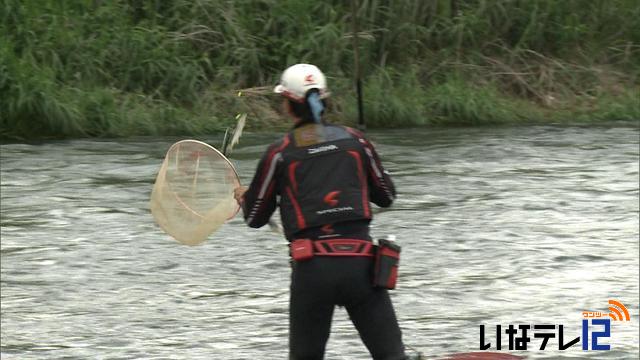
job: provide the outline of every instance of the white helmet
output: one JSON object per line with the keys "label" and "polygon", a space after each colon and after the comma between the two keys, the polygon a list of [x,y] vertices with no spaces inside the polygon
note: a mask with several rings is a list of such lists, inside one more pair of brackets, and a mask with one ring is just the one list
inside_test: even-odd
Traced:
{"label": "white helmet", "polygon": [[281,94],[286,97],[298,102],[304,102],[307,91],[315,88],[319,90],[320,98],[325,98],[329,96],[327,89],[325,76],[316,66],[309,64],[296,64],[286,69],[283,73],[279,84],[274,88],[274,92]]}

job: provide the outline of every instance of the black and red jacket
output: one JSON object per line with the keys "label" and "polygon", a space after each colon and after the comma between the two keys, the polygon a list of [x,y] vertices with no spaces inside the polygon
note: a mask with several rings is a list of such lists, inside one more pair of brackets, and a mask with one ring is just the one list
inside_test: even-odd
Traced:
{"label": "black and red jacket", "polygon": [[278,204],[285,234],[288,241],[311,234],[325,234],[314,237],[348,236],[352,234],[334,234],[333,224],[344,230],[346,224],[361,224],[367,228],[372,216],[370,202],[382,207],[389,207],[395,197],[395,189],[388,174],[384,170],[372,144],[358,131],[344,126],[306,123],[299,126],[269,147],[259,164],[252,182],[244,196],[242,206],[246,222],[251,227],[257,228],[266,224]]}

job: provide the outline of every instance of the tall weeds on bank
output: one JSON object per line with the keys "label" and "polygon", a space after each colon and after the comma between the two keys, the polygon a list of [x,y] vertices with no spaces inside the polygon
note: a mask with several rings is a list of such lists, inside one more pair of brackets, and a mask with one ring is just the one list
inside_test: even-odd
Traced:
{"label": "tall weeds on bank", "polygon": [[[275,84],[282,69],[296,62],[312,62],[328,75],[333,96],[334,117],[347,122],[354,118],[352,17],[350,1],[311,2],[300,0],[62,0],[4,0],[0,8],[0,137],[119,136],[150,134],[195,134],[219,131],[231,122],[236,112],[249,109],[255,114],[253,121],[275,123],[277,98],[235,96],[237,89]],[[434,124],[484,124],[547,119],[562,120],[571,118],[610,119],[640,119],[638,92],[640,80],[640,6],[636,0],[494,0],[359,0],[358,16],[361,66],[365,85],[365,109],[368,121],[372,126],[400,126]]]}

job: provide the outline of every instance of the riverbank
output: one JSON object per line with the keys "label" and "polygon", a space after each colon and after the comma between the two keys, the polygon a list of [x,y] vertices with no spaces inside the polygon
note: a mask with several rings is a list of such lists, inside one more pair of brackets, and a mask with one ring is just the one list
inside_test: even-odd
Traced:
{"label": "riverbank", "polygon": [[[280,99],[269,92],[285,66],[298,62],[314,62],[326,73],[332,93],[330,120],[353,125],[357,117],[353,84],[354,62],[351,7],[340,2],[309,4],[301,0],[224,2],[220,1],[195,2],[189,1],[48,2],[8,0],[4,9],[0,31],[0,137],[18,139],[74,137],[116,137],[146,135],[195,135],[219,132],[233,123],[236,113],[249,112],[249,127],[257,130],[288,126],[279,114]],[[640,6],[632,0],[591,1],[477,2],[454,0],[434,2],[406,0],[387,5],[369,1],[358,9],[360,62],[364,87],[365,115],[369,127],[441,126],[580,121],[640,120],[640,29],[634,26],[634,19],[640,18]]]}

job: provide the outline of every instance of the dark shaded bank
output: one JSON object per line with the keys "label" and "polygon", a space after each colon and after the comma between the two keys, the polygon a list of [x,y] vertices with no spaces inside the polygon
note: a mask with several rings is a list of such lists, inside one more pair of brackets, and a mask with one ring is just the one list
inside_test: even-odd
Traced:
{"label": "dark shaded bank", "polygon": [[[278,97],[267,95],[284,67],[299,62],[313,62],[327,74],[332,92],[332,117],[348,124],[355,121],[352,15],[349,1],[310,2],[299,0],[157,0],[83,1],[4,0],[0,14],[0,138],[21,138],[205,134],[220,131],[231,123],[238,112],[250,112],[249,125],[255,129],[280,127]],[[358,11],[360,56],[365,90],[365,110],[369,127],[386,127],[577,121],[640,120],[640,25],[640,3],[634,0],[519,1],[515,0],[361,1]],[[239,89],[248,89],[238,98]]]}

